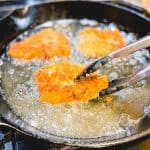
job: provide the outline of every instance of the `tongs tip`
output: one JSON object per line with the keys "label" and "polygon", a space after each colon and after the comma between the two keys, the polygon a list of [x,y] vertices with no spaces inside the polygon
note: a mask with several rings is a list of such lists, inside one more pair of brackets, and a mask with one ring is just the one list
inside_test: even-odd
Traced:
{"label": "tongs tip", "polygon": [[99,66],[106,64],[110,59],[110,57],[109,56],[105,56],[105,57],[100,58],[96,60],[85,68],[75,79],[75,81],[78,81],[85,77],[89,76],[90,74],[96,71],[101,67]]}
{"label": "tongs tip", "polygon": [[89,74],[83,71],[84,72],[82,72],[73,80],[75,81],[79,81],[85,77],[89,76]]}

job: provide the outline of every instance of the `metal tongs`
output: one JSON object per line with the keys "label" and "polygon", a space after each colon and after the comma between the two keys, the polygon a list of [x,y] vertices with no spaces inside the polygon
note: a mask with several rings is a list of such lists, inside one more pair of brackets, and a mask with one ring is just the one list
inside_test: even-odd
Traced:
{"label": "metal tongs", "polygon": [[[98,70],[101,66],[106,64],[108,62],[114,59],[115,58],[125,57],[128,56],[133,53],[141,49],[146,48],[150,46],[150,35],[149,35],[135,42],[109,54],[103,57],[98,59],[89,65],[77,76],[75,80],[80,80],[80,79],[90,75],[92,73]],[[139,81],[140,81],[149,77],[150,77],[150,64],[148,64],[141,70],[140,71],[129,76],[124,78],[120,78],[115,80],[110,81],[109,83],[109,87],[101,92],[100,95],[101,96],[108,95],[106,94],[111,94],[115,92],[123,89],[133,85]]]}

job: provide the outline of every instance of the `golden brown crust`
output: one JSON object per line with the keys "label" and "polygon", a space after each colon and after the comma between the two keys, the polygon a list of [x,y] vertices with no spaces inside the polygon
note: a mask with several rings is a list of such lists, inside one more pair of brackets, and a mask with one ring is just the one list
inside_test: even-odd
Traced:
{"label": "golden brown crust", "polygon": [[49,59],[55,56],[62,57],[71,55],[70,54],[70,45],[68,40],[66,36],[63,34],[51,28],[47,28],[40,31],[30,37],[27,38],[20,42],[16,42],[11,44],[8,52],[9,54],[12,58],[29,60],[34,59]]}
{"label": "golden brown crust", "polygon": [[115,31],[108,30],[104,30],[92,27],[86,27],[80,32],[79,43],[79,50],[84,54],[89,57],[98,57],[103,56],[111,52],[124,46],[125,44],[120,32],[118,29],[113,30]]}
{"label": "golden brown crust", "polygon": [[108,87],[108,80],[106,76],[99,76],[96,74],[94,74],[77,82],[74,81],[74,78],[83,70],[85,66],[81,64],[72,64],[68,62],[56,62],[58,63],[53,63],[45,66],[36,72],[34,77],[38,88],[40,92],[40,99],[42,102],[46,102],[52,104],[66,103],[76,101],[86,101],[88,100],[96,97],[100,91]]}

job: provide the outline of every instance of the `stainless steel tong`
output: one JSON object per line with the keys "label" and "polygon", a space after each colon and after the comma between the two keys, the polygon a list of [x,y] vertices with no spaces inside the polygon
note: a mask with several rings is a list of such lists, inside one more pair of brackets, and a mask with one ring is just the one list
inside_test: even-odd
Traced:
{"label": "stainless steel tong", "polygon": [[[89,65],[77,76],[75,80],[80,80],[80,79],[90,75],[92,73],[98,70],[101,66],[106,64],[108,62],[114,59],[115,58],[124,57],[128,56],[136,51],[140,50],[141,49],[146,48],[150,46],[150,35],[149,35],[135,42],[109,54],[103,57],[98,59]],[[101,92],[100,95],[103,95],[110,94],[123,89],[132,85],[133,85],[139,81],[146,78],[150,77],[150,64],[149,64],[143,68],[143,69],[136,73],[129,76],[129,77],[113,80],[109,83],[109,87]]]}

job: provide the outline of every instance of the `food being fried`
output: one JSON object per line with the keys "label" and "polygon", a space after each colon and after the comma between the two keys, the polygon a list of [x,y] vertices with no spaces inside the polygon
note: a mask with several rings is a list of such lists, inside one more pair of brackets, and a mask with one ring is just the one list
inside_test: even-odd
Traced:
{"label": "food being fried", "polygon": [[11,44],[8,52],[9,54],[12,58],[29,60],[34,59],[49,59],[55,56],[60,57],[69,56],[70,54],[70,45],[68,40],[66,36],[62,33],[55,30],[51,28],[46,28],[48,29],[44,29],[29,37],[20,42],[16,42]]}
{"label": "food being fried", "polygon": [[74,81],[74,78],[83,70],[85,66],[81,64],[72,64],[68,62],[57,62],[45,66],[36,72],[34,77],[38,88],[40,92],[40,99],[42,102],[46,102],[52,104],[66,103],[76,101],[86,101],[94,98],[97,97],[99,92],[104,89],[108,87],[108,80],[106,76],[100,76],[97,74],[93,74],[90,76],[80,80],[81,81]]}
{"label": "food being fried", "polygon": [[108,103],[112,102],[113,98],[109,96],[107,96],[106,98],[105,96],[104,102]]}
{"label": "food being fried", "polygon": [[[58,73],[64,73],[60,77],[56,76],[60,85],[55,83],[57,82],[54,76],[50,75],[51,82],[49,82],[47,70],[42,68],[40,70],[41,77],[37,79],[42,81],[34,82],[33,75],[37,69],[43,64],[54,61],[45,61],[41,63],[29,61],[22,63],[22,61],[15,61],[2,55],[2,60],[0,72],[1,76],[0,77],[2,90],[5,94],[6,102],[21,120],[25,121],[30,126],[34,127],[38,130],[56,136],[69,137],[66,139],[77,139],[98,138],[102,139],[107,136],[109,140],[112,137],[121,138],[131,133],[137,133],[137,127],[142,123],[144,112],[143,111],[150,102],[150,82],[148,81],[144,82],[144,86],[140,87],[131,87],[118,92],[114,95],[108,95],[105,97],[100,97],[100,100],[88,101],[77,101],[78,97],[69,103],[65,104],[49,104],[47,98],[45,101],[39,100],[39,95],[47,88],[47,94],[49,92],[47,87],[52,87],[52,82],[56,85],[53,89],[69,83],[70,82],[63,82],[66,75],[66,71],[62,71],[58,69]],[[75,63],[83,62],[85,64],[89,63],[95,59],[89,61],[89,57],[85,57],[76,52],[76,46],[77,36],[73,36],[85,26],[95,25],[97,28],[102,25],[106,28],[115,27],[115,24],[111,23],[107,25],[103,23],[98,23],[94,20],[83,19],[79,20],[73,19],[59,20],[44,22],[40,27],[44,27],[52,24],[57,29],[64,32],[71,40],[72,49],[75,49],[71,53],[68,60]],[[137,61],[136,54],[126,59],[118,59],[102,67],[100,71],[103,74],[107,74],[111,80],[116,78],[116,73],[118,78],[128,75],[134,72],[138,71],[139,67],[144,65],[145,61],[143,63],[143,54],[147,56],[148,55],[146,50],[140,52],[140,56]],[[138,39],[135,34],[131,32],[127,33],[123,31],[126,42],[133,42]],[[85,86],[95,91],[92,86],[98,86],[98,83],[86,83]],[[58,65],[58,63],[53,63],[50,68]],[[53,99],[61,93],[59,90]],[[42,87],[40,92],[38,82]],[[65,92],[61,100],[64,100]],[[71,77],[70,85],[72,82],[73,77]],[[50,70],[55,72],[56,68]],[[70,64],[77,68],[75,64]],[[72,71],[69,75],[73,75]],[[79,91],[79,88],[74,89]],[[21,37],[25,35],[22,33]],[[85,67],[83,66],[79,71]],[[38,25],[35,29],[39,27]],[[63,68],[61,64],[61,68]]]}
{"label": "food being fried", "polygon": [[79,50],[85,55],[89,57],[98,57],[106,55],[112,52],[113,51],[118,49],[124,46],[125,44],[125,43],[121,34],[119,30],[117,29],[113,30],[115,31],[110,30],[102,29],[104,30],[97,28],[91,27],[87,27],[80,32],[79,43]]}

